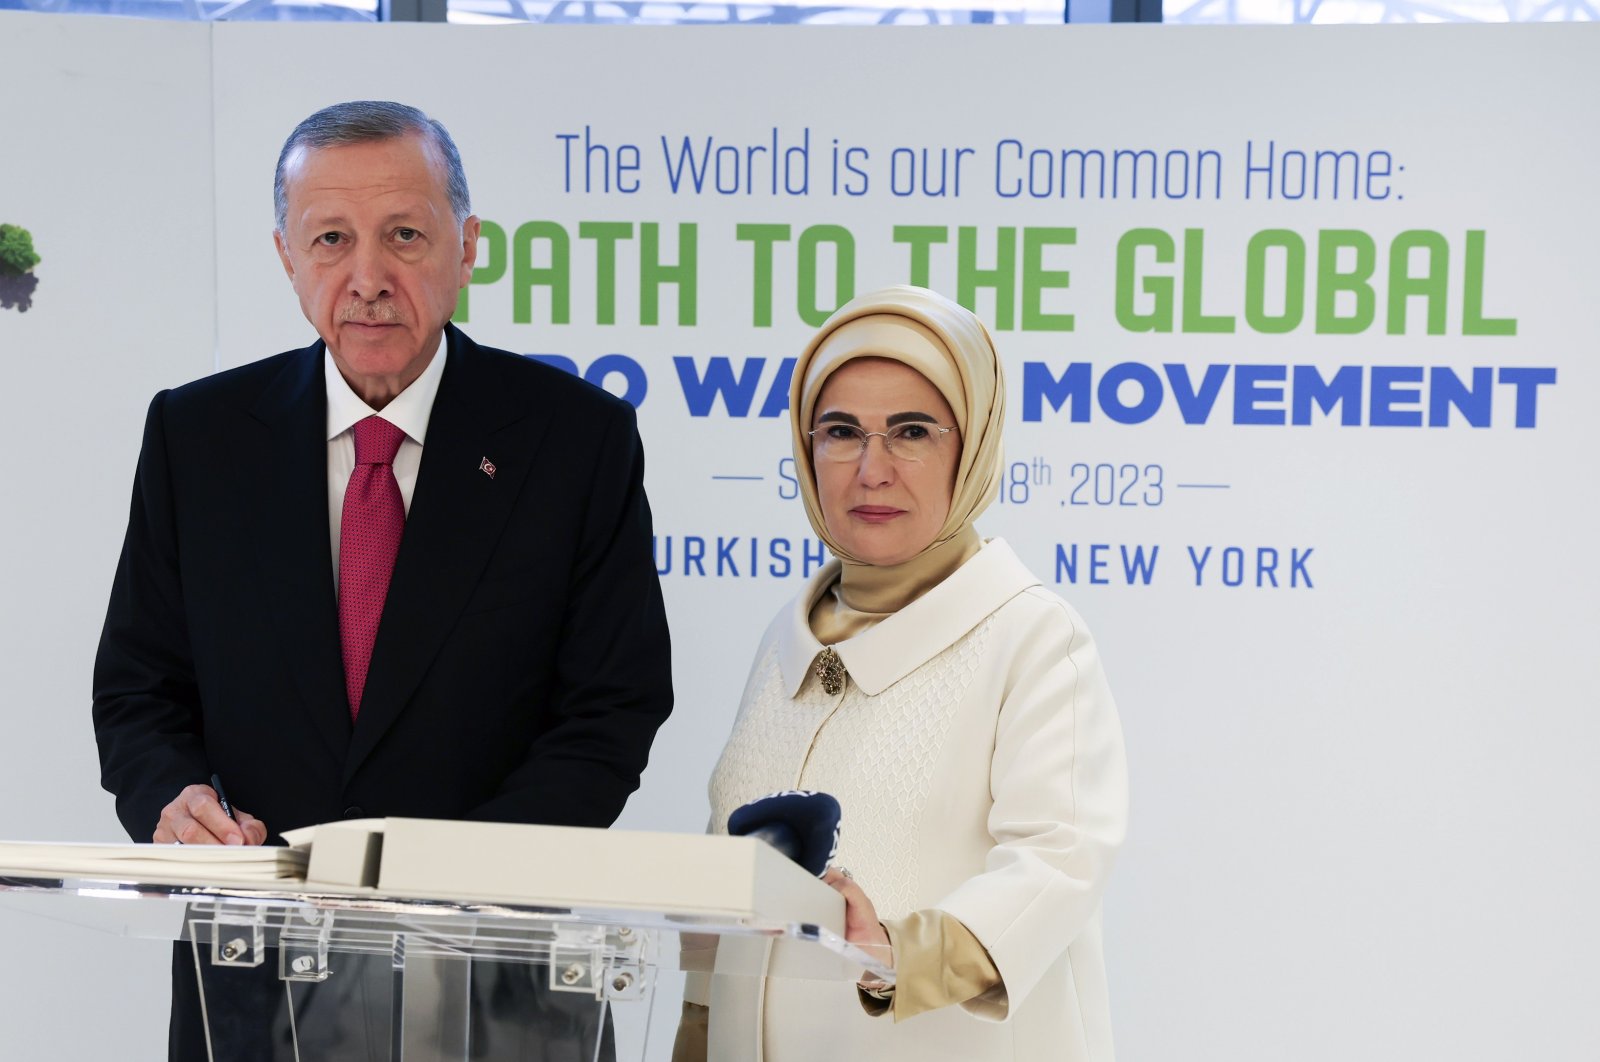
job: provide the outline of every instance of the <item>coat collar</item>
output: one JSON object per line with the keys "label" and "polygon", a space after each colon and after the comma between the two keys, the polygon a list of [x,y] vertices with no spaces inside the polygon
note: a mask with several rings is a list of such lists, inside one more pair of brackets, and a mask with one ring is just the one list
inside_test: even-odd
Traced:
{"label": "coat collar", "polygon": [[[1039,582],[1003,539],[990,539],[980,551],[937,586],[896,613],[863,632],[833,646],[855,684],[868,696],[876,696],[960,639],[1007,601]],[[790,698],[797,695],[811,672],[815,656],[824,648],[811,632],[808,619],[812,606],[839,578],[840,564],[835,559],[815,575],[779,620],[778,655],[785,688]]]}

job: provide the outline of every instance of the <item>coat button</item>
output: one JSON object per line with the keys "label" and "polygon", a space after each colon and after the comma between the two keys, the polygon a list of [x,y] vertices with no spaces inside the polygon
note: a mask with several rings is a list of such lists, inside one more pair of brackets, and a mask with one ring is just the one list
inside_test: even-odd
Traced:
{"label": "coat button", "polygon": [[345,809],[343,813],[343,818],[348,820],[359,819],[365,817],[365,811],[359,806],[350,806]]}

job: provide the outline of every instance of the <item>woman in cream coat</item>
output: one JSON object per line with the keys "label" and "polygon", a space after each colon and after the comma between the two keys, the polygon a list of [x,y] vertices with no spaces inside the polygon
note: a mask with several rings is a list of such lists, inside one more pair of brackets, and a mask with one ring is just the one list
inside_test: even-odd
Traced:
{"label": "woman in cream coat", "polygon": [[773,621],[760,645],[731,735],[710,784],[713,823],[721,825],[742,802],[794,787],[831,792],[841,801],[843,820],[837,866],[827,879],[846,896],[850,939],[866,946],[892,945],[897,982],[893,989],[769,978],[757,1015],[766,1062],[811,1059],[1109,1062],[1113,1056],[1101,936],[1101,896],[1126,824],[1126,776],[1120,727],[1095,644],[1078,615],[1034,576],[1002,540],[981,541],[972,522],[998,492],[1004,397],[1000,363],[987,329],[966,309],[922,288],[895,288],[854,299],[828,321],[797,361],[791,395],[795,451],[808,518],[836,556]]}

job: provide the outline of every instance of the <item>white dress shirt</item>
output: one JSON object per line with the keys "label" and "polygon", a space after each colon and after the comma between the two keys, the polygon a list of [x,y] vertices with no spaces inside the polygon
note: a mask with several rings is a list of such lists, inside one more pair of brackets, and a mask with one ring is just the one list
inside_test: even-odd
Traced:
{"label": "white dress shirt", "polygon": [[406,433],[392,463],[407,515],[411,506],[427,427],[444,368],[447,344],[441,334],[439,347],[422,374],[380,411],[372,409],[345,381],[330,354],[325,352],[324,363],[327,400],[327,479],[329,522],[334,582],[337,590],[343,501],[355,464],[353,425],[369,416],[378,415]]}

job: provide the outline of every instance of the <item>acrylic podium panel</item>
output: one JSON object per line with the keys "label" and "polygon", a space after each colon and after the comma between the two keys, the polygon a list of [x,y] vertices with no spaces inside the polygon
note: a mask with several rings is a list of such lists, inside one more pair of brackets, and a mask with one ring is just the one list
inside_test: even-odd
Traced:
{"label": "acrylic podium panel", "polygon": [[87,926],[111,935],[173,938],[195,966],[212,1058],[218,1062],[576,1062],[666,1059],[678,1024],[684,972],[741,977],[778,976],[856,981],[866,969],[886,976],[885,962],[850,945],[828,926],[768,913],[758,917],[628,908],[469,903],[382,894],[381,890],[326,891],[306,886],[268,889],[139,882],[6,870],[0,861],[0,908]]}
{"label": "acrylic podium panel", "polygon": [[643,1005],[647,1018],[664,966],[656,957],[664,933],[630,926],[429,905],[209,901],[188,903],[183,933],[192,954],[213,1058],[257,1062],[360,1062],[403,1059],[417,1062],[462,1062],[468,1059],[588,1060],[645,1057],[651,1028],[624,1021],[627,1045],[617,1054],[615,1008]]}

